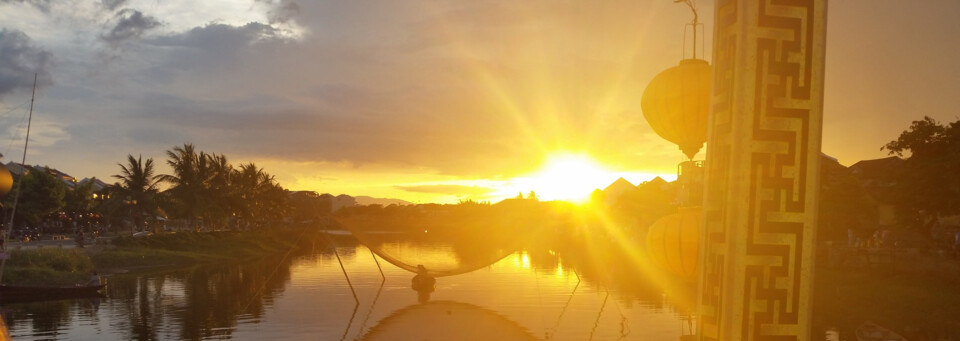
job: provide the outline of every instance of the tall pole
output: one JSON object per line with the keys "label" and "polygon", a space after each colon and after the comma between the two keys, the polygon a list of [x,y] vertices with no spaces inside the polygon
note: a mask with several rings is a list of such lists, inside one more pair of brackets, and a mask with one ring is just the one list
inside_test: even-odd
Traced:
{"label": "tall pole", "polygon": [[6,240],[7,234],[12,227],[19,198],[22,186],[22,180],[26,173],[26,163],[25,163],[32,121],[32,114],[34,106],[35,95],[37,80],[37,74],[36,72],[31,97],[25,141],[24,150],[20,167],[21,167],[20,181],[17,181],[17,185],[14,194],[14,198],[8,226],[4,231],[4,240]]}
{"label": "tall pole", "polygon": [[798,0],[776,3],[763,0],[716,0],[715,7],[712,102],[709,122],[704,204],[704,227],[698,313],[698,334],[701,340],[814,340],[811,329],[815,236],[817,220],[825,54],[826,0]]}
{"label": "tall pole", "polygon": [[[10,230],[11,230],[14,222],[15,214],[22,186],[24,176],[26,175],[26,166],[25,162],[29,140],[29,136],[31,127],[37,81],[37,73],[35,73],[34,82],[31,97],[28,119],[28,124],[26,133],[24,149],[22,157],[22,161],[20,166],[21,170],[20,178],[17,182],[17,185],[14,194],[14,198],[11,210],[9,223],[4,230],[3,228],[2,237],[5,244],[8,239]],[[2,279],[5,267],[6,257],[4,257],[0,262],[0,283],[2,283]]]}

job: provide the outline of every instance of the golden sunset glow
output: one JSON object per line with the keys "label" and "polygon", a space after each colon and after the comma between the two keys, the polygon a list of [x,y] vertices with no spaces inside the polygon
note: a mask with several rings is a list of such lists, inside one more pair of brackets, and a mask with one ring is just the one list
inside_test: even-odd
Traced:
{"label": "golden sunset glow", "polygon": [[563,153],[549,156],[547,161],[539,171],[528,178],[521,178],[517,179],[521,186],[529,188],[536,193],[538,198],[545,200],[565,200],[575,202],[583,202],[587,200],[593,190],[607,186],[611,178],[616,179],[616,174],[606,169],[595,160],[588,155]]}
{"label": "golden sunset glow", "polygon": [[511,1],[389,0],[355,1],[265,0],[0,0],[0,197],[0,311],[0,341],[46,335],[88,339],[173,338],[396,340],[725,340],[783,338],[802,340],[960,340],[960,213],[960,62],[960,0],[923,1],[863,0],[723,1],[719,0]]}

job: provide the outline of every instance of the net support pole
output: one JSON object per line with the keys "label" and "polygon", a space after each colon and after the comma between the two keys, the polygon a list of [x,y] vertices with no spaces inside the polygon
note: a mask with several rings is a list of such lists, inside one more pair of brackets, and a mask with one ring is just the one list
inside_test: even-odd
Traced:
{"label": "net support pole", "polygon": [[335,245],[334,243],[333,247],[335,254],[342,271],[350,289],[354,299],[358,305],[359,301],[358,297],[346,271],[338,252],[336,243]]}
{"label": "net support pole", "polygon": [[382,278],[382,282],[385,282],[385,276],[382,270],[382,268],[377,258],[375,252],[374,254],[373,250],[368,248],[369,252],[370,250],[371,255],[375,262],[377,266]]}

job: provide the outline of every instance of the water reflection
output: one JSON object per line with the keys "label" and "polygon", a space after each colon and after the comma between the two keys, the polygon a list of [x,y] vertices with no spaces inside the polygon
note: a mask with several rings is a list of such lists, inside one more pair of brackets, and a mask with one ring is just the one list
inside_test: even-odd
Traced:
{"label": "water reflection", "polygon": [[125,303],[124,309],[129,311],[130,339],[158,339],[158,327],[172,324],[179,326],[177,335],[162,335],[166,338],[170,336],[181,339],[199,339],[217,336],[229,336],[240,318],[258,319],[263,315],[275,296],[289,279],[290,260],[269,259],[256,262],[207,266],[166,273],[155,276],[120,276],[111,280],[108,293],[111,299]]}
{"label": "water reflection", "polygon": [[9,330],[13,330],[20,328],[27,327],[33,331],[34,335],[49,338],[54,338],[61,333],[63,326],[68,324],[72,317],[70,311],[71,301],[45,301],[41,302],[36,302],[17,304],[23,309],[3,309],[4,319]]}
{"label": "water reflection", "polygon": [[436,279],[428,273],[426,267],[421,264],[418,267],[417,274],[411,279],[411,288],[417,292],[418,302],[421,303],[426,303],[430,298],[431,293],[435,290]]}
{"label": "water reflection", "polygon": [[493,311],[470,304],[458,302],[444,301],[435,301],[427,303],[412,305],[395,311],[367,332],[361,339],[370,341],[381,340],[501,340],[507,341],[520,340],[537,340],[537,338],[521,325]]}
{"label": "water reflection", "polygon": [[[559,340],[676,339],[690,331],[693,285],[677,281],[667,288],[630,268],[635,265],[613,246],[601,252],[585,252],[584,246],[570,239],[542,238],[529,241],[504,259],[467,274],[440,278],[413,294],[413,273],[385,264],[380,268],[377,257],[349,236],[338,236],[333,240],[318,238],[313,248],[293,256],[133,275],[120,275],[109,277],[108,299],[101,301],[75,300],[6,305],[1,310],[15,339],[198,339],[248,338],[292,339],[315,338],[337,340],[374,339],[390,326],[409,320],[404,316],[435,316],[441,319],[465,317],[478,319],[476,323],[466,324],[455,321],[435,332],[452,332],[489,321],[505,331],[504,337]],[[445,264],[453,268],[464,262],[474,263],[490,252],[395,234],[380,240],[418,264]]]}
{"label": "water reflection", "polygon": [[[578,326],[585,339],[594,339],[600,326],[610,327],[610,320],[614,321],[614,334],[607,330],[604,338],[625,339],[631,334],[630,320],[623,311],[637,305],[642,309],[648,309],[670,321],[671,333],[680,336],[692,334],[696,286],[692,283],[676,280],[651,281],[644,272],[632,271],[633,262],[625,252],[612,245],[602,247],[603,251],[585,252],[583,244],[547,238],[535,238],[524,243],[516,253],[489,267],[498,267],[508,273],[534,274],[534,283],[512,282],[505,286],[499,282],[495,291],[512,286],[521,291],[533,288],[539,291],[541,285],[557,285],[549,282],[558,281],[568,284],[572,277],[575,281],[567,292],[557,293],[563,300],[550,303],[559,309],[555,322],[542,328],[544,339],[551,339],[558,335],[564,340],[565,325],[592,321],[588,326]],[[446,248],[442,251],[430,250],[431,242],[422,242],[419,238],[405,239],[394,234],[387,236],[378,236],[378,243],[390,245],[396,250],[417,250],[419,258],[405,256],[409,262],[428,260],[453,268],[466,260],[476,259],[477,248]],[[576,322],[565,322],[564,317],[581,284],[581,275],[593,292],[602,291],[603,295],[595,300],[599,305],[585,314],[583,310],[577,312]],[[423,303],[433,291],[433,285],[419,291],[415,280],[413,286],[418,292],[418,300]],[[436,293],[445,295],[442,284]],[[484,292],[482,296],[487,297],[496,293]],[[667,282],[668,288],[658,285]],[[487,280],[480,276],[481,283]]]}
{"label": "water reflection", "polygon": [[119,339],[151,340],[156,339],[199,339],[228,336],[241,318],[260,318],[289,279],[291,260],[266,259],[257,262],[214,265],[149,274],[112,276],[107,291],[108,300],[102,303],[100,298],[23,303],[5,306],[3,317],[11,331],[27,331],[14,337],[54,338],[67,332],[71,339],[81,335],[71,335],[77,329],[76,322],[102,327],[100,311],[105,302],[109,305],[109,334]]}

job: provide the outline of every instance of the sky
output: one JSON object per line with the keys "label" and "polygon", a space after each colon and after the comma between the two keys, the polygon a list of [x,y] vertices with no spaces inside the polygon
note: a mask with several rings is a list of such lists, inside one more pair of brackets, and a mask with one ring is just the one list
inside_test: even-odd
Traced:
{"label": "sky", "polygon": [[[645,122],[639,105],[642,92],[654,75],[691,56],[690,33],[683,30],[692,17],[688,8],[668,0],[614,0],[601,2],[572,0],[493,1],[417,0],[324,1],[290,0],[0,0],[0,150],[6,162],[20,160],[34,71],[38,73],[38,88],[27,163],[52,166],[79,178],[95,176],[110,183],[128,154],[155,159],[160,173],[167,173],[165,151],[188,142],[202,151],[225,154],[233,164],[255,162],[288,189],[404,199],[413,202],[456,202],[460,200],[495,200],[521,192],[550,190],[539,182],[550,170],[568,173],[587,166],[602,169],[602,176],[580,185],[602,187],[621,176],[636,184],[659,175],[671,180],[684,157],[676,146],[659,138]],[[946,123],[960,119],[960,21],[960,1],[843,0],[829,2],[823,151],[848,166],[860,160],[887,157],[881,147],[925,114]],[[699,0],[698,4],[709,61],[714,2]]]}

